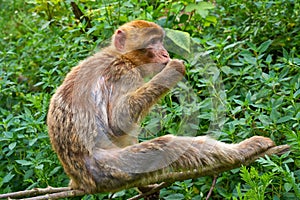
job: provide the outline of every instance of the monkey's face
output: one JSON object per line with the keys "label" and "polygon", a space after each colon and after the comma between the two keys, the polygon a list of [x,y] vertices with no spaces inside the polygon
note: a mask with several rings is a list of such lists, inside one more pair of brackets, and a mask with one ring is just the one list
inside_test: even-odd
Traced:
{"label": "monkey's face", "polygon": [[114,36],[114,44],[117,50],[126,57],[133,62],[137,66],[146,64],[155,63],[159,64],[157,67],[161,68],[161,65],[165,66],[170,60],[169,54],[163,45],[164,32],[162,28],[156,25],[154,26],[156,27],[132,28],[124,27],[117,30]]}
{"label": "monkey's face", "polygon": [[147,57],[150,63],[152,63],[167,64],[170,60],[170,58],[168,53],[166,49],[164,48],[162,40],[160,37],[156,38],[154,36],[149,42],[144,51],[145,53],[145,57]]}
{"label": "monkey's face", "polygon": [[129,60],[135,64],[135,66],[143,70],[143,69],[147,69],[148,72],[156,74],[162,70],[170,60],[171,60],[167,51],[163,46],[161,41],[157,41],[159,42],[153,42],[145,47],[147,48],[142,48],[130,51],[125,53],[124,56],[128,58]]}

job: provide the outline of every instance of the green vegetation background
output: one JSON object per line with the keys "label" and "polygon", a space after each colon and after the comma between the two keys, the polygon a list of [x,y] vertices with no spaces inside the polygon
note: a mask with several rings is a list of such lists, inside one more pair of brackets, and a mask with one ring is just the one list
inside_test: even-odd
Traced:
{"label": "green vegetation background", "polygon": [[[56,187],[68,185],[68,179],[50,146],[45,121],[50,97],[61,82],[68,71],[80,61],[99,49],[99,46],[111,36],[116,27],[128,21],[139,18],[156,22],[165,28],[187,31],[209,55],[220,71],[227,97],[225,125],[220,133],[220,140],[227,142],[237,142],[255,135],[271,137],[277,144],[290,144],[293,151],[280,157],[276,156],[259,160],[250,167],[244,167],[220,174],[211,199],[300,199],[300,64],[300,2],[296,0],[255,1],[239,0],[221,0],[205,2],[163,0],[101,1],[74,1],[90,20],[90,27],[86,21],[81,22],[75,18],[70,5],[71,1],[51,0],[0,0],[0,120],[0,193],[15,191],[50,185]],[[212,180],[211,176],[178,182],[160,192],[163,199],[204,199],[210,187]],[[188,67],[186,78],[202,100],[209,93],[199,68]],[[106,199],[110,197],[121,199],[128,198],[138,193],[133,189],[112,194],[87,195],[82,199]],[[209,119],[204,117],[199,125],[204,131],[209,125]],[[172,123],[165,129],[172,129]],[[202,109],[200,117],[205,116]],[[175,111],[171,106],[171,113]]]}

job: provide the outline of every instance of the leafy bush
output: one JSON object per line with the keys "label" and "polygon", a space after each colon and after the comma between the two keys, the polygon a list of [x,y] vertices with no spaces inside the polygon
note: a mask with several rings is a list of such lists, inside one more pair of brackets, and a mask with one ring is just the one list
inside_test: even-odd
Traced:
{"label": "leafy bush", "polygon": [[290,0],[274,1],[258,1],[254,2],[243,0],[245,1],[237,1],[235,0],[223,1],[218,1],[218,3],[220,12],[218,13],[224,26],[220,30],[225,32],[232,37],[238,40],[247,40],[256,44],[260,44],[270,39],[273,40],[272,44],[268,51],[273,53],[275,55],[281,56],[282,48],[293,50],[297,50],[295,47],[299,46],[300,30],[299,24],[300,22],[299,15],[300,5],[299,1]]}
{"label": "leafy bush", "polygon": [[[222,114],[222,119],[214,118],[220,127],[216,134],[222,141],[237,142],[255,135],[271,137],[278,144],[291,144],[292,152],[279,157],[261,159],[250,167],[232,170],[219,175],[212,199],[293,199],[300,198],[299,189],[300,185],[300,131],[300,85],[299,26],[300,2],[291,0],[278,1],[255,1],[219,0],[214,4],[202,1],[197,2],[191,0],[169,1],[125,1],[121,0],[101,1],[75,1],[90,21],[92,27],[87,27],[87,21],[81,21],[73,15],[70,1],[48,0],[13,1],[3,0],[0,4],[0,134],[1,147],[0,158],[0,193],[27,189],[35,187],[58,186],[67,186],[68,179],[50,146],[45,121],[50,97],[61,82],[68,71],[80,61],[107,43],[115,28],[124,22],[139,18],[157,22],[164,27],[189,32],[198,51],[210,57],[200,57],[196,54],[191,54],[189,58],[182,56],[188,62],[186,78],[197,98],[197,115],[199,135],[208,130],[215,111],[217,115]],[[208,192],[212,181],[212,177],[202,177],[197,179],[178,182],[160,192],[163,199],[202,199]],[[182,107],[180,103],[182,85],[171,95],[166,97],[162,102],[161,108],[166,116],[164,123],[165,128],[155,136],[167,133],[176,133],[179,127],[178,118],[184,112],[188,114],[195,107]],[[137,193],[134,189],[114,193],[112,198],[121,199],[130,197]],[[150,127],[161,122],[158,115],[145,121],[144,125]],[[204,69],[207,63],[211,64],[214,76],[206,76]],[[84,199],[109,198],[109,194],[88,195]],[[221,99],[217,105],[211,105],[211,96]],[[217,92],[213,93],[209,85],[217,86]],[[222,79],[222,84],[217,85],[211,84]],[[177,52],[173,52],[175,57],[180,57]]]}

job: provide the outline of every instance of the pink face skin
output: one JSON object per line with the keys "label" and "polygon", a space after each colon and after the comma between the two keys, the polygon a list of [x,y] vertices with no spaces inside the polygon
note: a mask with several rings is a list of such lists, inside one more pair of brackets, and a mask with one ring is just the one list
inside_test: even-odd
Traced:
{"label": "pink face skin", "polygon": [[160,46],[162,47],[155,49],[157,48],[152,49],[153,53],[155,54],[154,58],[157,63],[167,64],[170,60],[169,54],[168,53],[162,45]]}
{"label": "pink face skin", "polygon": [[[153,39],[155,40],[151,41],[147,48],[149,51],[149,58],[150,57],[154,59],[152,60],[156,63],[167,64],[170,60],[170,59],[169,55],[167,51],[164,47],[162,43],[163,42],[158,39]],[[152,52],[152,55],[150,55],[151,54]]]}

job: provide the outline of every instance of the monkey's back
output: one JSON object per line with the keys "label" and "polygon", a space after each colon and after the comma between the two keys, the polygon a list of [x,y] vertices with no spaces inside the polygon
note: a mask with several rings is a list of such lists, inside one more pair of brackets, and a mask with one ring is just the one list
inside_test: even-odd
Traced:
{"label": "monkey's back", "polygon": [[[74,188],[83,189],[88,192],[94,192],[96,185],[89,170],[87,162],[90,158],[95,144],[101,135],[107,134],[108,128],[106,125],[107,121],[107,113],[106,106],[107,102],[108,90],[97,91],[93,91],[97,85],[95,82],[99,82],[105,68],[113,60],[109,56],[102,53],[98,53],[93,56],[85,60],[71,70],[67,75],[61,86],[57,90],[53,96],[52,96],[47,117],[47,122],[50,139],[53,148],[57,154],[61,163],[65,171],[72,180],[71,185]],[[103,104],[101,108],[96,108],[97,104],[93,97],[93,93],[97,92],[98,103]],[[95,115],[96,111],[100,117],[96,123]]]}
{"label": "monkey's back", "polygon": [[[95,148],[102,149],[110,149],[116,147],[123,147],[137,142],[136,137],[129,136],[115,124],[115,117],[111,117],[112,113],[113,105],[119,104],[115,101],[121,96],[139,87],[140,78],[139,74],[132,63],[121,57],[111,55],[115,53],[108,49],[104,50],[88,58],[72,69],[67,75],[61,86],[57,90],[51,99],[47,119],[48,130],[51,143],[61,162],[65,171],[72,180],[71,187],[76,188],[83,189],[88,192],[95,192],[97,183],[101,180],[95,180],[95,177],[100,177],[101,169],[97,171],[97,175],[92,173],[95,163],[93,155]],[[121,118],[122,122],[128,123],[127,116]]]}

